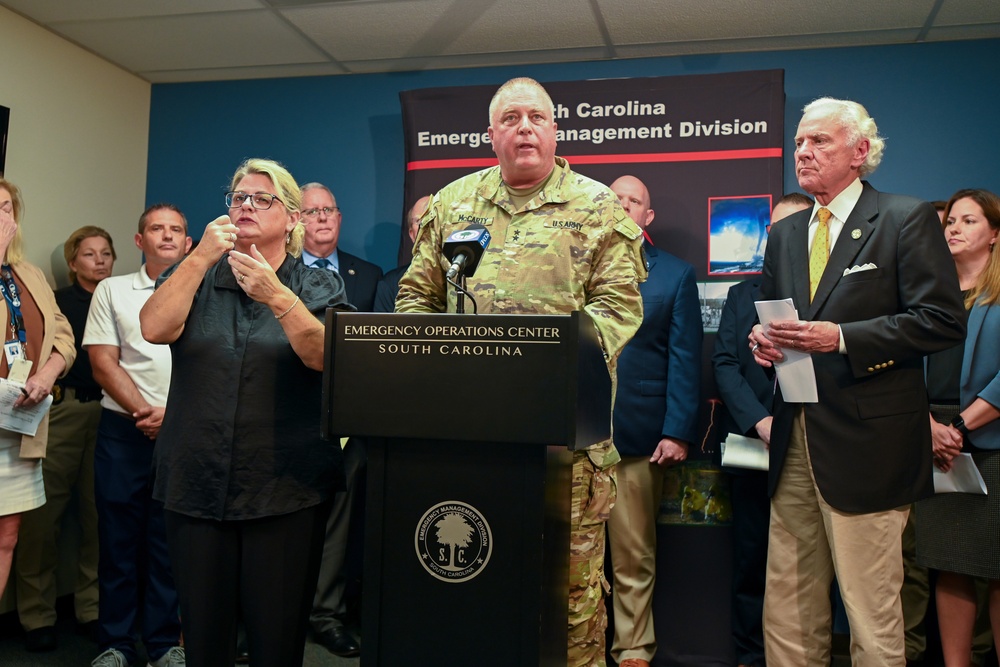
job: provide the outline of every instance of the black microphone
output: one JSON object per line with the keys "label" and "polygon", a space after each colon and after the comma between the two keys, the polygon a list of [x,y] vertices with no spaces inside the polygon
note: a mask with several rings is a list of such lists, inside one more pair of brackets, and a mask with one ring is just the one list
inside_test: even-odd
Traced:
{"label": "black microphone", "polygon": [[444,242],[442,251],[446,258],[452,263],[447,272],[447,280],[453,280],[460,275],[470,277],[474,274],[483,255],[491,240],[490,232],[482,225],[474,224],[463,230],[453,232]]}

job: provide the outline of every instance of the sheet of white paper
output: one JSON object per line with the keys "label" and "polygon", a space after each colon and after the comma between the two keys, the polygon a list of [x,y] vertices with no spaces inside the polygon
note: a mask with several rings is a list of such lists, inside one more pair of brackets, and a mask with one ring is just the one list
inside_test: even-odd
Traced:
{"label": "sheet of white paper", "polygon": [[943,472],[935,466],[933,470],[933,481],[935,493],[947,493],[956,492],[986,495],[987,491],[985,483],[978,469],[969,453],[961,453],[952,460],[952,468],[947,472]]}
{"label": "sheet of white paper", "polygon": [[[796,350],[782,349],[785,359],[781,362],[775,364],[778,382],[785,402],[794,403],[812,403],[819,402],[814,369],[810,354]],[[756,301],[755,305],[762,326],[777,320],[799,320],[798,314],[791,299],[767,301]]]}
{"label": "sheet of white paper", "polygon": [[769,470],[769,452],[764,442],[757,438],[751,438],[736,434],[729,433],[721,444],[721,462],[723,466],[746,468],[758,470]]}
{"label": "sheet of white paper", "polygon": [[0,377],[0,428],[28,435],[34,436],[41,421],[51,405],[53,399],[51,395],[47,396],[42,402],[29,408],[14,408],[13,404],[21,393],[21,385],[9,381]]}

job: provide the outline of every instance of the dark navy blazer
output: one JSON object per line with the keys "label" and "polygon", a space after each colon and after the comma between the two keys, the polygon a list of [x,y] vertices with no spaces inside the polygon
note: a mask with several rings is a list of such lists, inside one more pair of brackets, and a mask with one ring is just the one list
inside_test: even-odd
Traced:
{"label": "dark navy blazer", "polygon": [[617,396],[613,415],[615,444],[622,456],[650,456],[663,436],[672,437],[691,443],[696,441],[700,382],[702,329],[698,292],[694,269],[691,265],[646,243],[645,248],[649,273],[648,280],[640,285],[644,308],[643,321],[635,336],[622,351],[617,366]]}
{"label": "dark navy blazer", "polygon": [[772,413],[774,394],[774,380],[755,362],[748,343],[748,334],[757,320],[754,302],[757,298],[761,280],[759,276],[744,281],[730,288],[720,320],[712,359],[716,384],[725,409],[719,424],[720,440],[729,432],[756,437],[755,424]]}

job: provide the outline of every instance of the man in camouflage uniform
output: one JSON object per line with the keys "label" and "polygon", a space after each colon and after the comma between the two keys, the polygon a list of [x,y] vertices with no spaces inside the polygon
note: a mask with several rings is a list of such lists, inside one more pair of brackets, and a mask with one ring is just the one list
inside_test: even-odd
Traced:
{"label": "man in camouflage uniform", "polygon": [[[566,161],[555,156],[556,134],[552,101],[540,83],[522,77],[503,84],[491,101],[488,133],[500,165],[475,173],[451,183],[433,197],[416,238],[413,261],[400,283],[396,312],[455,312],[455,301],[444,280],[448,265],[440,251],[447,236],[475,222],[486,226],[493,239],[468,287],[477,300],[479,312],[503,314],[563,314],[578,310],[586,311],[598,329],[612,378],[619,353],[642,322],[642,304],[638,284],[647,277],[641,250],[642,234],[607,187],[571,171]],[[569,604],[569,666],[605,665],[604,549],[604,526],[616,496],[614,465],[620,457],[609,439],[574,453],[572,493]]]}

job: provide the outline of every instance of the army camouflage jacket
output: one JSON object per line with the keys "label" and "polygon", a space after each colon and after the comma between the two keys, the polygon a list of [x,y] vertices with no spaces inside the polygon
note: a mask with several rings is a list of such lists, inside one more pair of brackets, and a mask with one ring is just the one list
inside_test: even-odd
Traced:
{"label": "army camouflage jacket", "polygon": [[455,312],[455,299],[444,280],[449,264],[440,250],[448,235],[476,223],[484,225],[493,237],[474,276],[468,278],[467,288],[475,297],[480,312],[500,314],[563,314],[583,309],[595,322],[613,378],[617,356],[642,322],[642,302],[638,284],[647,278],[642,251],[642,235],[637,225],[628,217],[608,187],[572,171],[565,159],[557,157],[554,172],[547,185],[519,210],[514,208],[497,166],[471,174],[452,183],[435,194],[421,221],[410,268],[400,281],[396,312]]}

